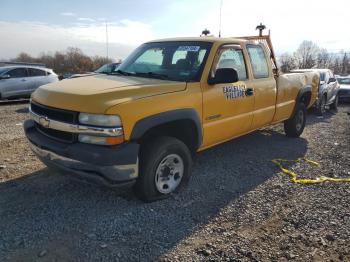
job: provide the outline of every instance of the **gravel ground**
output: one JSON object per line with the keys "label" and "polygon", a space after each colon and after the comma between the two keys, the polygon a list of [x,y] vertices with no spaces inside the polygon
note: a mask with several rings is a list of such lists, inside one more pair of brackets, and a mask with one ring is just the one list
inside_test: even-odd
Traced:
{"label": "gravel ground", "polygon": [[152,260],[169,261],[323,261],[350,261],[350,183],[326,183],[314,185],[303,185],[291,184],[288,177],[280,172],[271,160],[275,158],[294,159],[304,157],[320,162],[321,168],[310,167],[304,163],[289,164],[289,168],[299,173],[301,177],[314,177],[322,175],[337,177],[350,176],[350,118],[347,114],[350,109],[349,105],[343,105],[336,114],[331,112],[321,119],[310,113],[307,126],[301,138],[289,139],[284,136],[282,124],[258,131],[201,153],[196,158],[193,176],[186,191],[167,200],[146,204],[142,203],[129,191],[114,191],[104,188],[80,183],[54,173],[43,166],[29,150],[20,124],[28,115],[24,104],[0,107],[0,229],[0,261],[148,261]]}

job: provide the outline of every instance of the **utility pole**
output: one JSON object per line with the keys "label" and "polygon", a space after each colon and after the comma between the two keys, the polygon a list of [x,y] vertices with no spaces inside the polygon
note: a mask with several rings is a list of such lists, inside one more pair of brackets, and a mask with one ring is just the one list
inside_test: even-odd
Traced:
{"label": "utility pole", "polygon": [[221,31],[222,17],[222,10],[223,0],[221,0],[220,3],[220,10],[219,25],[219,37],[221,37]]}
{"label": "utility pole", "polygon": [[108,36],[108,24],[106,20],[105,24],[106,30],[106,54],[107,60],[109,57],[109,51]]}

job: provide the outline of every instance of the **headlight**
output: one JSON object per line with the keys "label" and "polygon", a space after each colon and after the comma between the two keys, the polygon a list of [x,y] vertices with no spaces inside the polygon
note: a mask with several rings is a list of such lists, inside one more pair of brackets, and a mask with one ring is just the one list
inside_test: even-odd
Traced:
{"label": "headlight", "polygon": [[121,126],[121,121],[119,117],[120,116],[112,115],[90,114],[91,113],[89,113],[80,113],[79,116],[79,123],[89,125],[107,127],[116,127]]}
{"label": "headlight", "polygon": [[80,134],[78,137],[79,142],[84,143],[100,145],[115,145],[120,144],[124,142],[124,137],[122,136],[113,137],[99,136],[86,135]]}

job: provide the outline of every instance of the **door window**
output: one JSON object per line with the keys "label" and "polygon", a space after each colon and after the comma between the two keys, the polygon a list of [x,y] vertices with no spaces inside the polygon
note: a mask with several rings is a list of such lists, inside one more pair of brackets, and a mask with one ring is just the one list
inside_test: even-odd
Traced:
{"label": "door window", "polygon": [[46,71],[38,69],[32,68],[28,68],[28,72],[30,77],[41,76],[46,76]]}
{"label": "door window", "polygon": [[212,75],[213,76],[215,76],[215,73],[217,69],[224,68],[231,68],[236,70],[238,75],[238,80],[243,80],[247,79],[246,64],[245,66],[244,56],[242,50],[237,48],[238,47],[229,47],[228,46],[221,48],[219,51],[219,55],[216,63],[213,68]]}
{"label": "door window", "polygon": [[27,77],[27,69],[25,68],[18,68],[14,69],[8,72],[8,74],[9,74],[11,78],[20,78]]}
{"label": "door window", "polygon": [[265,53],[262,47],[258,45],[247,45],[247,49],[250,57],[250,60],[252,67],[254,78],[258,79],[259,78],[268,78],[269,76],[269,71],[267,61],[265,54]]}

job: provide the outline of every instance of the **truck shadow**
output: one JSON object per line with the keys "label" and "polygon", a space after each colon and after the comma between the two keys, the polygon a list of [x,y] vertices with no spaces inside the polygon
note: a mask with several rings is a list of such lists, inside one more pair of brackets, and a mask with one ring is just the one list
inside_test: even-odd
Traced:
{"label": "truck shadow", "polygon": [[206,224],[224,208],[238,198],[277,175],[278,170],[270,161],[275,158],[283,158],[296,159],[305,155],[307,148],[307,142],[304,138],[290,139],[271,128],[255,132],[198,154],[193,171],[193,176],[186,190],[177,195],[165,200],[147,204],[138,201],[130,191],[118,192],[99,187],[79,183],[62,176],[57,176],[48,169],[44,169],[21,178],[0,184],[0,257],[9,256],[10,260],[35,259],[41,250],[47,250],[46,261],[58,260],[72,261],[81,260],[93,260],[148,261],[157,259]]}

